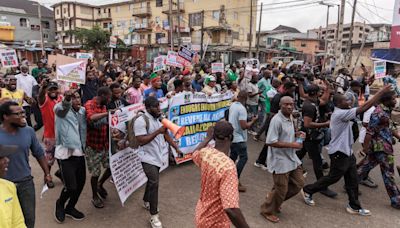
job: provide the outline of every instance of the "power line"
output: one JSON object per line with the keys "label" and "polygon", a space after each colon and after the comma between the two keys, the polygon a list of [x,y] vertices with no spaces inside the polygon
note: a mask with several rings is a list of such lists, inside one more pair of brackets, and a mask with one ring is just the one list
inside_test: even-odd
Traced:
{"label": "power line", "polygon": [[[376,4],[375,6],[371,4],[364,2],[360,2],[362,1],[358,2],[362,5],[366,5],[373,6],[377,9],[389,11],[393,12],[395,10],[393,9],[385,8],[376,6]],[[375,0],[374,3],[375,4]]]}
{"label": "power line", "polygon": [[[364,17],[356,10],[355,9],[356,14],[361,18],[366,21],[370,24],[372,24],[369,20]],[[352,4],[349,0],[346,0],[347,4],[348,4],[352,7],[350,8],[354,8]]]}
{"label": "power line", "polygon": [[381,16],[375,13],[367,7],[365,6],[364,6],[360,5],[367,10],[372,14],[385,21],[391,23],[391,21],[390,21],[385,18],[384,18]]}

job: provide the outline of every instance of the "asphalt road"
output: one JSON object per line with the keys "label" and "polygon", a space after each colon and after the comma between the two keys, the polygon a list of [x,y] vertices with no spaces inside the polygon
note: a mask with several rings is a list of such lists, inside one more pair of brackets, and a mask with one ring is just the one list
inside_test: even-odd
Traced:
{"label": "asphalt road", "polygon": [[[379,168],[375,168],[371,173],[372,178],[380,185],[377,189],[370,189],[360,185],[361,192],[360,201],[365,208],[370,209],[372,213],[372,217],[362,217],[348,214],[345,210],[347,202],[347,196],[343,189],[343,179],[330,188],[340,193],[336,199],[331,199],[319,194],[313,195],[317,205],[313,207],[305,205],[300,194],[299,194],[283,204],[280,216],[281,222],[275,225],[265,220],[259,213],[259,209],[267,193],[272,187],[272,174],[252,166],[262,147],[262,142],[255,142],[249,138],[248,147],[249,159],[241,178],[241,182],[247,187],[248,191],[240,194],[240,206],[250,226],[255,228],[268,227],[352,227],[400,228],[400,211],[390,207],[389,199],[385,190]],[[119,227],[145,228],[150,227],[148,220],[150,215],[142,207],[143,187],[133,194],[122,207],[114,186],[108,181],[105,186],[109,193],[109,197],[105,202],[105,208],[101,209],[94,208],[91,203],[90,177],[88,173],[86,184],[77,206],[78,209],[85,213],[86,217],[84,221],[75,221],[69,218],[62,224],[57,224],[54,219],[54,213],[55,203],[63,186],[59,180],[55,179],[56,187],[45,193],[44,197],[40,200],[40,193],[43,183],[42,172],[36,161],[31,158],[32,171],[35,179],[37,201],[36,206],[36,228],[46,228],[61,227],[65,228],[88,227],[104,228]],[[170,167],[161,174],[160,181],[159,202],[160,218],[165,228],[189,228],[194,227],[194,219],[195,207],[200,191],[200,173],[198,169],[191,161],[182,165]],[[309,173],[306,182],[311,183],[315,180],[310,159],[305,158],[304,164]],[[400,164],[399,153],[397,144],[396,149],[396,155],[397,164]],[[400,187],[399,176],[396,171],[396,181]],[[355,145],[355,149],[359,150],[359,145]],[[56,172],[54,167],[52,173]]]}

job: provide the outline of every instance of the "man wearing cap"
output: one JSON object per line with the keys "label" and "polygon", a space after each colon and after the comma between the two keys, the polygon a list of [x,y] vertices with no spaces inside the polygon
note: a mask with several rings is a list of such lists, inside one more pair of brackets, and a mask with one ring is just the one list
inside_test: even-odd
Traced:
{"label": "man wearing cap", "polygon": [[150,75],[151,83],[151,87],[145,90],[144,93],[144,99],[146,99],[150,96],[157,97],[155,98],[160,98],[164,97],[164,94],[161,88],[162,83],[161,81],[161,77],[156,74],[157,73],[153,73]]}
{"label": "man wearing cap", "polygon": [[22,107],[18,105],[18,103],[11,101],[7,101],[0,106],[0,120],[2,124],[0,127],[0,145],[14,145],[18,146],[18,151],[8,156],[10,160],[7,174],[4,177],[15,184],[17,189],[17,194],[20,201],[26,224],[28,228],[33,228],[35,223],[35,188],[29,162],[29,150],[36,159],[42,168],[44,175],[44,182],[47,183],[51,182],[52,180],[47,164],[43,149],[36,137],[35,132],[31,127],[27,126],[27,122],[25,118],[25,113]]}
{"label": "man wearing cap", "polygon": [[9,160],[8,156],[14,153],[18,150],[17,146],[12,146],[0,145],[0,208],[3,208],[0,211],[0,227],[5,228],[24,228],[26,227],[24,219],[19,201],[15,184],[7,180],[3,179],[8,169]]}
{"label": "man wearing cap", "polygon": [[202,91],[204,93],[210,96],[215,93],[217,92],[216,87],[216,78],[213,76],[210,75],[205,77],[205,82],[204,80],[205,85]]}
{"label": "man wearing cap", "polygon": [[[62,97],[58,91],[58,85],[56,82],[45,80],[43,79],[41,89],[39,90],[38,101],[44,125],[43,141],[45,149],[45,155],[48,162],[49,170],[51,170],[51,166],[53,165],[55,160],[54,156],[55,150],[55,121],[54,106],[58,103],[62,101]],[[61,177],[59,169],[55,174],[57,177]],[[54,184],[50,183],[50,186]]]}

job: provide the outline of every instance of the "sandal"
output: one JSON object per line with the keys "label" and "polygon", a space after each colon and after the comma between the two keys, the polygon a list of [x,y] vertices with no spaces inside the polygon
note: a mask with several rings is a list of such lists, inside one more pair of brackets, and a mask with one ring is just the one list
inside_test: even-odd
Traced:
{"label": "sandal", "polygon": [[97,199],[92,199],[91,201],[94,207],[97,208],[104,208],[104,206],[103,201],[99,198],[95,198]]}
{"label": "sandal", "polygon": [[262,216],[269,221],[273,223],[278,223],[280,220],[277,216],[273,215],[269,215],[261,213]]}
{"label": "sandal", "polygon": [[108,195],[107,191],[103,188],[105,187],[99,186],[98,187],[98,194],[102,199],[106,199]]}

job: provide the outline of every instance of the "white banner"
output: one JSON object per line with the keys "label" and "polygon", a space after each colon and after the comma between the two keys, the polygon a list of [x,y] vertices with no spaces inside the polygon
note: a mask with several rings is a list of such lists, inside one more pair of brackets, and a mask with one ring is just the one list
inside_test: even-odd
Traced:
{"label": "white banner", "polygon": [[180,148],[184,155],[184,158],[175,158],[178,164],[184,162],[191,160],[193,151],[197,146],[206,136],[206,132],[210,126],[214,126],[216,122],[224,118],[225,110],[231,105],[232,93],[228,92],[224,94],[215,94],[211,96],[207,96],[203,93],[198,93],[184,92],[171,97],[168,115],[169,119],[174,123],[180,126],[187,126],[184,135],[180,138],[178,143]]}
{"label": "white banner", "polygon": [[223,73],[224,71],[224,63],[213,63],[211,64],[212,72],[212,73],[216,73],[219,72]]}
{"label": "white banner", "polygon": [[[109,150],[110,156],[110,167],[115,186],[122,204],[123,205],[129,196],[147,181],[146,175],[144,174],[139,153],[139,149],[136,150],[129,147],[128,136],[128,126],[130,126],[130,121],[136,116],[138,112],[144,110],[144,105],[142,104],[136,104],[124,107],[114,113],[109,115],[109,133],[110,137],[109,142],[110,146]],[[162,151],[161,151],[165,166],[160,168],[160,172],[168,167],[168,146],[167,143],[161,146]],[[161,104],[165,105],[164,102]]]}
{"label": "white banner", "polygon": [[93,59],[93,53],[85,53],[77,52],[76,54],[76,58],[79,59]]}
{"label": "white banner", "polygon": [[63,81],[81,84],[85,84],[86,74],[86,67],[87,63],[84,61],[79,61],[79,62],[62,65],[57,65],[57,79]]}
{"label": "white banner", "polygon": [[166,68],[166,60],[167,56],[163,55],[159,56],[155,58],[154,59],[153,71],[156,72],[161,70],[165,70]]}
{"label": "white banner", "polygon": [[174,67],[183,68],[183,65],[179,62],[178,61],[178,54],[176,52],[172,51],[168,51],[166,62],[166,65],[172,66]]}
{"label": "white banner", "polygon": [[375,77],[376,79],[383,78],[386,76],[386,62],[384,61],[374,61],[374,71]]}

